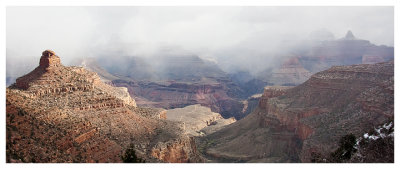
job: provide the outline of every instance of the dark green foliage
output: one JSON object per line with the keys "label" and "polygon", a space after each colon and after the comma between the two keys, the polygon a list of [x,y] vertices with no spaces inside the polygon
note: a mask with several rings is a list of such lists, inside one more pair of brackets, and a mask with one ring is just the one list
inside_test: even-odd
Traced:
{"label": "dark green foliage", "polygon": [[131,143],[127,149],[126,149],[125,153],[122,157],[123,162],[126,163],[143,163],[146,161],[136,156],[136,152],[135,151],[133,143],[132,145]]}
{"label": "dark green foliage", "polygon": [[356,143],[356,138],[353,134],[349,134],[344,136],[340,139],[339,146],[339,148],[334,152],[331,154],[332,160],[332,162],[343,162],[344,160],[348,160],[351,158],[352,154],[356,152],[357,150],[354,146]]}

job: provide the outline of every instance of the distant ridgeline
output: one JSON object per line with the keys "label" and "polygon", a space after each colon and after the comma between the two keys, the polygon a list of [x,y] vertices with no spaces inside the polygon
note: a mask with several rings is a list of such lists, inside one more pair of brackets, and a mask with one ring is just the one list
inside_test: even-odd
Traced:
{"label": "distant ridgeline", "polygon": [[274,85],[288,85],[292,86],[300,84],[304,82],[311,77],[311,75],[320,71],[325,70],[333,66],[357,64],[370,64],[389,61],[394,59],[394,48],[382,45],[380,46],[375,45],[366,40],[356,38],[351,31],[348,31],[345,37],[335,40],[332,38],[325,40],[312,41],[311,45],[307,47],[303,47],[302,50],[292,52],[291,56],[286,56],[287,60],[282,60],[281,66],[271,71],[265,71],[259,74],[258,77],[263,80],[273,84]]}

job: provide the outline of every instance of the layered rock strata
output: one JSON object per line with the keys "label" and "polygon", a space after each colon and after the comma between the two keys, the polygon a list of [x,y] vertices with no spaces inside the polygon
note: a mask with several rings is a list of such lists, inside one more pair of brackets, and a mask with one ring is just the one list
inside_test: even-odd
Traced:
{"label": "layered rock strata", "polygon": [[[189,136],[182,134],[181,124],[164,120],[165,112],[160,110],[136,107],[135,101],[128,95],[126,89],[117,88],[104,84],[96,74],[79,67],[65,67],[59,62],[59,58],[53,51],[45,51],[42,55],[39,66],[30,73],[17,79],[16,83],[7,88],[6,95],[7,128],[6,153],[8,162],[121,162],[121,157],[128,145],[133,144],[139,157],[144,159],[148,162],[189,162],[202,161],[192,148],[196,145],[187,144],[184,140],[190,140]],[[185,147],[183,151],[176,152],[169,149],[164,150],[164,153],[170,153],[172,158],[163,158],[153,155],[152,150],[156,145],[170,142],[173,140],[177,141],[176,146]]]}
{"label": "layered rock strata", "polygon": [[302,83],[307,80],[311,77],[312,73],[304,68],[297,57],[292,57],[283,62],[283,63],[280,67],[272,72],[272,75],[269,82],[274,84],[275,85],[297,85]]}
{"label": "layered rock strata", "polygon": [[394,62],[386,62],[382,63],[344,66],[337,66],[313,75],[308,81],[296,87],[290,89],[279,87],[270,87],[266,88],[257,109],[245,118],[200,140],[199,148],[211,161],[244,162],[310,162],[312,153],[317,152],[327,156],[337,148],[338,139],[347,134],[362,135],[367,129],[380,124],[394,117]]}

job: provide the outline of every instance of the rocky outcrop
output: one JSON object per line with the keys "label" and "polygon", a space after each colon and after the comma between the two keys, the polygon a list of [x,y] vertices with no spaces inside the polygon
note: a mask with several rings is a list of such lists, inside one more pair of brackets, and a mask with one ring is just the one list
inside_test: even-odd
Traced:
{"label": "rocky outcrop", "polygon": [[[162,161],[165,161],[175,163],[201,162],[204,162],[204,159],[199,156],[198,155],[196,147],[194,138],[192,137],[184,137],[186,138],[181,138],[167,142],[157,144],[151,151],[152,156]],[[195,159],[192,157],[196,157]]]}
{"label": "rocky outcrop", "polygon": [[[9,87],[6,92],[7,136],[6,142],[7,148],[6,153],[8,162],[121,162],[121,156],[129,144],[134,144],[138,156],[149,162],[180,162],[178,161],[161,161],[169,159],[160,159],[153,157],[151,150],[154,146],[184,137],[180,124],[164,120],[165,112],[160,109],[137,108],[133,99],[129,97],[126,89],[116,88],[103,83],[97,75],[80,67],[65,67],[59,62],[59,58],[52,51],[44,51],[39,66],[25,76],[18,78],[17,82]],[[188,154],[185,158],[195,162],[198,157]],[[183,144],[184,149],[190,150],[195,145]],[[178,152],[168,152],[172,155]]]}
{"label": "rocky outcrop", "polygon": [[242,110],[241,113],[247,115],[254,111],[258,106],[259,104],[259,102],[261,98],[262,94],[255,94],[253,95],[246,100],[245,100],[242,102],[243,104],[244,105]]}
{"label": "rocky outcrop", "polygon": [[[166,115],[168,120],[175,121],[183,122],[183,127],[186,133],[192,136],[201,136],[205,134],[202,130],[206,130],[208,135],[214,131],[234,122],[236,120],[224,119],[219,113],[212,112],[210,108],[199,105],[190,105],[192,106],[187,106],[183,108],[178,108],[167,110]],[[205,129],[209,126],[213,126],[218,127],[213,130]]]}
{"label": "rocky outcrop", "polygon": [[40,59],[39,67],[43,69],[49,69],[54,68],[59,66],[63,66],[61,64],[60,58],[56,55],[54,51],[49,50],[45,50],[42,54],[42,57]]}
{"label": "rocky outcrop", "polygon": [[272,75],[269,81],[269,82],[274,84],[275,85],[296,85],[300,84],[304,82],[310,78],[312,74],[302,66],[298,58],[296,57],[292,57],[283,62],[283,63],[280,67],[272,72]]}
{"label": "rocky outcrop", "polygon": [[360,135],[369,128],[381,124],[394,116],[394,85],[393,81],[394,69],[394,62],[383,62],[385,63],[345,66],[337,66],[314,75],[306,82],[294,88],[270,87],[266,88],[257,109],[245,118],[214,133],[201,139],[199,143],[199,148],[211,161],[221,161],[274,162],[310,162],[312,152],[318,152],[327,156],[337,148],[336,144],[341,137],[350,133]]}

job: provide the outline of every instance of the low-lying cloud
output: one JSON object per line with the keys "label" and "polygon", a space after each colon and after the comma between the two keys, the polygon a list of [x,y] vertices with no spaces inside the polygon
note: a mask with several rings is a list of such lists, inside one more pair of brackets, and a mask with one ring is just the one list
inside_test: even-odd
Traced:
{"label": "low-lying cloud", "polygon": [[[161,55],[165,52],[193,54],[218,63],[225,71],[248,70],[252,72],[261,71],[275,62],[277,56],[282,56],[303,40],[308,38],[311,32],[322,29],[331,31],[335,38],[342,38],[348,30],[352,30],[357,38],[369,40],[374,44],[393,46],[394,40],[394,7],[264,7],[257,7],[7,7],[7,60],[25,60],[24,58],[39,58],[42,51],[46,49],[53,49],[61,58],[64,63],[69,63],[76,58],[104,56],[132,56],[145,57]],[[12,71],[14,62],[7,64],[7,74]]]}

